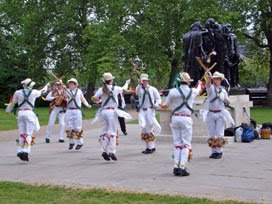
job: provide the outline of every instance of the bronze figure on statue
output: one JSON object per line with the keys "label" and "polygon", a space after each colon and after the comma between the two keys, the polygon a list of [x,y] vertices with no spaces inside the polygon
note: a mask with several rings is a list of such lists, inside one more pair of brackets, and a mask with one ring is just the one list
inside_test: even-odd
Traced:
{"label": "bronze figure on statue", "polygon": [[238,47],[237,36],[233,32],[231,24],[220,24],[210,17],[206,22],[203,28],[198,21],[191,25],[190,31],[183,36],[184,50],[184,67],[183,71],[187,72],[195,81],[199,80],[204,73],[204,71],[199,64],[195,58],[201,58],[204,63],[209,67],[215,63],[216,65],[212,72],[218,71],[225,74],[226,79],[229,83],[231,87],[239,87],[238,65],[241,60],[241,55],[239,54]]}

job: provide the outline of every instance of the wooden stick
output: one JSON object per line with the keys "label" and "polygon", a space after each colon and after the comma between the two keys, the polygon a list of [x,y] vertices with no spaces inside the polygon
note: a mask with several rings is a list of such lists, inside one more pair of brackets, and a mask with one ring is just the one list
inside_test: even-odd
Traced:
{"label": "wooden stick", "polygon": [[203,76],[202,76],[200,80],[202,81],[206,74],[207,73],[211,71],[216,65],[218,63],[214,63],[211,67],[206,70]]}
{"label": "wooden stick", "polygon": [[208,68],[206,67],[200,57],[195,57],[198,62],[205,71],[207,71]]}

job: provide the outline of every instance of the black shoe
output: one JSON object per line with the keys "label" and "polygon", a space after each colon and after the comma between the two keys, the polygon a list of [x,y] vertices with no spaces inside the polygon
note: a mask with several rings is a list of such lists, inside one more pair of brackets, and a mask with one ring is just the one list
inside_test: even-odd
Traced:
{"label": "black shoe", "polygon": [[143,151],[141,152],[144,154],[150,154],[151,150],[147,148]]}
{"label": "black shoe", "polygon": [[50,143],[50,139],[46,138],[45,141],[45,143]]}
{"label": "black shoe", "polygon": [[216,157],[215,158],[215,159],[219,159],[222,158],[223,153],[217,153]]}
{"label": "black shoe", "polygon": [[84,145],[83,144],[81,145],[77,145],[75,149],[76,150],[82,149],[80,148]]}
{"label": "black shoe", "polygon": [[177,168],[175,167],[173,171],[173,174],[176,176],[180,176],[181,175],[182,169],[181,168]]}
{"label": "black shoe", "polygon": [[24,161],[29,161],[28,153],[24,152],[24,157],[23,155]]}
{"label": "black shoe", "polygon": [[189,176],[190,175],[189,171],[188,173],[186,169],[181,169],[181,175],[179,176]]}
{"label": "black shoe", "polygon": [[65,141],[63,139],[59,139],[59,143],[64,143]]}
{"label": "black shoe", "polygon": [[18,154],[17,152],[17,158],[18,156],[21,160],[25,161],[23,159],[23,152],[19,152]]}
{"label": "black shoe", "polygon": [[114,153],[109,153],[109,155],[108,155],[112,160],[117,161],[117,158]]}
{"label": "black shoe", "polygon": [[110,159],[109,155],[105,152],[104,153],[103,151],[102,156],[106,161],[110,161]]}
{"label": "black shoe", "polygon": [[23,152],[21,153],[20,154],[20,159],[24,161],[29,161],[28,154],[29,153]]}
{"label": "black shoe", "polygon": [[69,144],[69,150],[72,150],[74,145],[75,144]]}
{"label": "black shoe", "polygon": [[156,148],[152,148],[151,150],[150,148],[150,153],[152,153],[156,151]]}
{"label": "black shoe", "polygon": [[124,135],[128,135],[127,134],[126,130],[125,132],[123,132]]}
{"label": "black shoe", "polygon": [[215,158],[217,155],[217,153],[212,153],[209,158]]}

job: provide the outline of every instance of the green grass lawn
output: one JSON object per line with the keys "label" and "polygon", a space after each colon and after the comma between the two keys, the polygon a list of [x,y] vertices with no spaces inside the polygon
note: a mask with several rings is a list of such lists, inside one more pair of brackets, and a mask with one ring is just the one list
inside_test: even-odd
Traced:
{"label": "green grass lawn", "polygon": [[176,196],[160,195],[154,195],[145,193],[143,194],[138,193],[118,192],[114,192],[106,190],[100,189],[88,189],[90,190],[76,189],[53,186],[38,186],[26,184],[19,183],[5,182],[0,182],[0,204],[25,203],[29,204],[34,203],[62,203],[83,203],[102,204],[106,203],[109,204],[113,203],[118,204],[126,203],[149,204],[158,203],[169,204],[213,204],[217,203],[232,204],[241,203],[243,202],[231,201],[214,201],[207,199],[196,198]]}
{"label": "green grass lawn", "polygon": [[[269,122],[272,123],[272,108],[262,107],[253,107],[255,108],[251,108],[251,118],[252,118],[257,121],[258,124],[261,124],[265,122]],[[0,131],[10,130],[15,129],[17,129],[17,123],[16,118],[17,117],[12,114],[5,114],[5,110],[4,109],[0,109]],[[49,109],[46,107],[42,108],[37,108],[36,110],[39,116],[40,125],[47,125],[49,117]],[[82,118],[85,119],[93,118],[97,109],[95,108],[88,109],[84,107],[83,110],[85,116]],[[138,119],[128,122],[128,124],[138,124]],[[156,115],[156,116],[159,122],[159,114]]]}
{"label": "green grass lawn", "polygon": [[[16,118],[17,116],[13,114],[6,114],[4,109],[0,109],[0,131],[10,130],[15,129],[17,129],[17,120]],[[41,107],[43,108],[36,108],[36,111],[38,115],[40,124],[42,127],[42,125],[46,125],[48,124],[49,116],[49,108],[45,107]],[[82,118],[85,119],[93,118],[97,109],[95,108],[88,109],[84,107],[83,110],[85,116]]]}
{"label": "green grass lawn", "polygon": [[272,108],[264,107],[254,107],[252,108],[251,109],[251,118],[257,121],[258,124],[262,124],[263,123],[268,122],[272,123]]}

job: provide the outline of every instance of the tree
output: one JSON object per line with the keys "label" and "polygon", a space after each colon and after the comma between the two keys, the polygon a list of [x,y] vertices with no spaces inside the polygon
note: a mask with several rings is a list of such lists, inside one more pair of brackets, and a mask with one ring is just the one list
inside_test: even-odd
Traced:
{"label": "tree", "polygon": [[270,56],[269,64],[270,70],[269,79],[267,89],[267,105],[271,107],[272,107],[272,4],[271,0],[259,0],[257,1],[245,1],[246,8],[244,12],[245,13],[247,17],[247,22],[251,25],[252,29],[245,33],[245,36],[250,39],[253,40],[258,47],[269,50]]}

